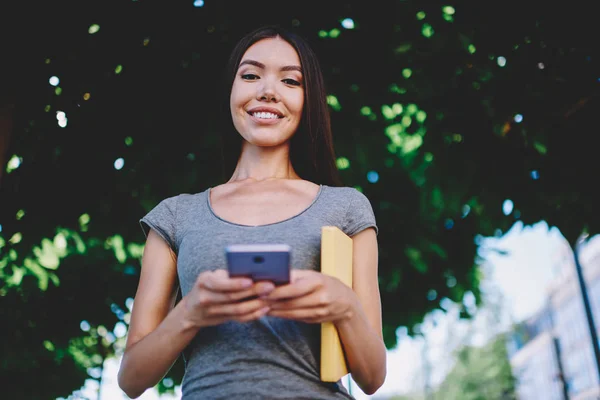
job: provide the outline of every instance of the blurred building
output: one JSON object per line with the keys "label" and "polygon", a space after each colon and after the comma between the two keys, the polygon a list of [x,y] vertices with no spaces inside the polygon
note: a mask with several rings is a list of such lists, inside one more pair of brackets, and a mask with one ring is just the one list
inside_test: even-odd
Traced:
{"label": "blurred building", "polygon": [[[558,263],[558,276],[548,287],[548,298],[546,307],[533,316],[516,327],[508,344],[509,354],[514,375],[517,379],[517,392],[520,400],[546,399],[551,400],[600,400],[600,386],[591,339],[574,263],[573,255],[569,247],[566,246]],[[579,257],[583,270],[596,329],[600,337],[600,237],[596,236],[582,247]]]}
{"label": "blurred building", "polygon": [[516,387],[517,395],[520,400],[540,399],[555,400],[563,400],[564,398],[559,355],[557,345],[557,340],[553,335],[551,310],[548,306],[531,318],[518,325],[512,335],[508,345],[508,351],[513,374],[517,378]]}

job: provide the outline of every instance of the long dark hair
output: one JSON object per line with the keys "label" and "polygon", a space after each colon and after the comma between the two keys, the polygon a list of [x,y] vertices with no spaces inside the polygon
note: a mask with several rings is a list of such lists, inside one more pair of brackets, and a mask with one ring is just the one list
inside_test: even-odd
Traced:
{"label": "long dark hair", "polygon": [[305,101],[302,117],[297,132],[293,135],[290,145],[290,157],[292,165],[300,177],[318,184],[323,184],[333,186],[340,186],[341,182],[336,165],[329,111],[327,103],[323,77],[317,57],[306,41],[297,35],[277,26],[265,26],[257,29],[247,34],[235,45],[230,56],[226,74],[226,101],[224,100],[223,117],[229,121],[226,125],[226,129],[222,136],[223,173],[226,180],[232,175],[240,156],[242,145],[241,135],[236,131],[231,118],[229,98],[241,59],[248,48],[260,40],[279,37],[289,43],[296,51],[300,59],[304,83],[304,95]]}

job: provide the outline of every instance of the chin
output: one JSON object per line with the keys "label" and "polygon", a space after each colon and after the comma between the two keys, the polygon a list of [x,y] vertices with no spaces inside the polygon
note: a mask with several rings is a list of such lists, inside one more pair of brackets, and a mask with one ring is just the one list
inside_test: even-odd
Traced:
{"label": "chin", "polygon": [[263,138],[265,139],[256,139],[249,142],[251,144],[258,147],[276,147],[281,146],[287,144],[287,140],[275,139]]}
{"label": "chin", "polygon": [[258,134],[260,135],[250,135],[245,139],[249,144],[260,147],[275,147],[284,145],[288,143],[292,136],[272,135]]}

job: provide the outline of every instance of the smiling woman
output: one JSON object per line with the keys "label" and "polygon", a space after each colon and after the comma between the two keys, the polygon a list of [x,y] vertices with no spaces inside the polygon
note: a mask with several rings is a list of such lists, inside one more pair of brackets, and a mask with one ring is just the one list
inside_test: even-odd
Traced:
{"label": "smiling woman", "polygon": [[[223,138],[226,154],[232,155],[225,166],[229,178],[222,184],[194,194],[181,194],[165,199],[140,220],[147,239],[142,262],[142,270],[133,308],[126,349],[119,372],[119,386],[131,397],[137,397],[161,380],[180,354],[184,354],[186,372],[182,385],[182,399],[208,398],[213,399],[335,399],[352,398],[340,382],[321,382],[319,373],[320,323],[332,322],[337,328],[353,380],[368,394],[374,393],[385,380],[386,355],[382,338],[381,311],[377,271],[377,227],[370,201],[356,189],[340,186],[336,168],[331,129],[322,76],[317,58],[304,40],[279,28],[267,27],[252,32],[240,40],[231,54],[228,85],[229,130]],[[230,277],[227,272],[226,247],[235,244],[284,244],[290,248],[290,283],[276,286],[272,282]],[[337,279],[319,272],[321,227],[336,226],[353,239],[353,288],[349,287]],[[178,285],[183,296],[179,304],[174,302]]]}
{"label": "smiling woman", "polygon": [[286,144],[298,128],[302,115],[304,100],[304,94],[299,56],[291,45],[281,38],[274,38],[260,41],[248,48],[240,64],[237,75],[233,82],[230,99],[230,105],[233,123],[236,129],[248,145],[261,146],[277,146]]}

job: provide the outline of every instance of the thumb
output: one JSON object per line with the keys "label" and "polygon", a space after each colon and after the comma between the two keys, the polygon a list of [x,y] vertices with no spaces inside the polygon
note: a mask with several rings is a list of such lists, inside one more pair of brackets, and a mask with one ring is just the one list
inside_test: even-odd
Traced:
{"label": "thumb", "polygon": [[291,271],[290,272],[290,281],[293,283],[299,280],[303,279],[308,278],[316,273],[315,271],[309,270],[301,270],[295,269]]}

